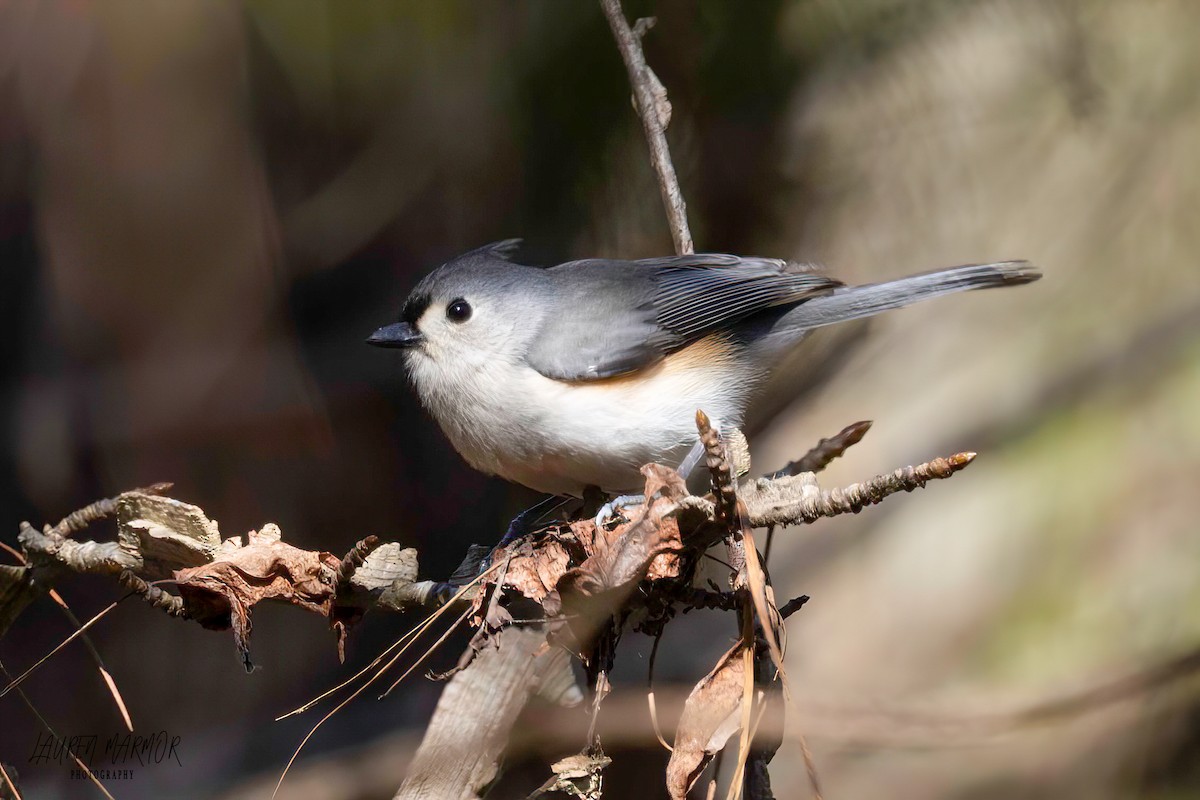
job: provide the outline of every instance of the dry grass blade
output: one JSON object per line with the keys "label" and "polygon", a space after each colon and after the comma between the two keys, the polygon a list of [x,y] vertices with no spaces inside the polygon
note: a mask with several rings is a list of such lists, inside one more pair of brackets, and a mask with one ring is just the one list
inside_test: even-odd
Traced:
{"label": "dry grass blade", "polygon": [[[92,641],[85,635],[81,639],[91,655],[128,730],[132,732],[134,728],[128,708],[113,678],[104,665],[102,657]],[[68,619],[77,629],[81,627],[81,623],[64,599],[57,591],[52,588],[47,592],[51,598],[60,608]],[[10,553],[22,564],[28,563],[22,553],[1,542],[0,547]]]}
{"label": "dry grass blade", "polygon": [[[71,757],[79,769],[97,788],[109,800],[116,800],[86,764],[64,743],[64,748]],[[63,741],[33,704],[23,690],[17,687],[16,692],[26,706],[55,740]],[[0,673],[7,678],[11,677],[4,665],[0,662]],[[19,680],[10,683],[10,688],[15,687]],[[4,779],[8,780],[7,772]]]}
{"label": "dry grass blade", "polygon": [[[766,575],[759,560],[752,528],[747,524],[743,524],[742,535],[745,546],[745,560],[747,584],[757,618],[770,654],[783,686],[785,698],[790,698],[790,694],[778,632],[781,626],[781,615],[768,593],[768,589]],[[739,505],[739,515],[745,520],[744,508]]]}
{"label": "dry grass blade", "polygon": [[[455,600],[459,599],[478,582],[501,566],[494,565],[464,586],[445,604],[430,615],[422,625],[402,637],[401,641],[409,641],[365,682],[318,721],[303,739],[288,761],[272,793],[272,798],[276,797],[289,770],[307,743],[321,726],[329,719],[361,694],[391,668],[424,631],[428,629],[452,604]],[[350,683],[367,670],[363,669],[350,680],[328,691],[305,707],[310,707],[324,697]],[[450,630],[455,629],[472,612],[469,607],[460,618],[452,625]],[[432,647],[401,678],[406,676],[432,652]],[[383,657],[379,657],[371,663],[375,666]],[[394,649],[397,645],[393,645],[389,650]]]}
{"label": "dry grass blade", "polygon": [[[272,798],[276,797],[281,786],[295,760],[308,742],[322,725],[360,695],[392,667],[407,649],[407,645],[397,653],[367,681],[323,716],[308,732],[289,759],[272,793]],[[447,634],[458,626],[472,611],[468,608],[451,627]],[[403,675],[401,679],[406,676],[432,652],[432,647]]]}
{"label": "dry grass blade", "polygon": [[128,730],[133,733],[134,727],[127,706],[123,699],[115,682],[111,675],[103,665],[99,665],[98,668],[101,675],[108,688]]}
{"label": "dry grass blade", "polygon": [[22,796],[16,786],[10,775],[9,775],[2,762],[0,762],[0,777],[2,777],[5,785],[15,800],[23,800]]}
{"label": "dry grass blade", "polygon": [[[132,733],[134,728],[128,708],[113,678],[107,669],[99,652],[90,638],[84,635],[82,641],[96,663],[97,668],[109,691],[127,729]],[[81,623],[60,595],[52,589],[50,593],[51,598],[58,604],[63,612],[75,627],[79,628]]]}
{"label": "dry grass blade", "polygon": [[[424,623],[409,631],[382,652],[369,663],[349,678],[322,693],[301,706],[274,719],[278,721],[305,712],[316,706],[319,702],[342,689],[347,687],[375,668],[396,649],[405,645],[425,630]],[[427,618],[426,622],[432,621],[433,617]]]}
{"label": "dry grass blade", "polygon": [[655,637],[649,659],[647,680],[648,684],[647,701],[653,730],[658,741],[668,752],[673,752],[674,748],[665,740],[658,721],[653,683],[654,668],[659,644],[662,637],[661,630]]}
{"label": "dry grass blade", "polygon": [[751,720],[754,691],[754,634],[753,617],[744,607],[741,616],[742,622],[741,626],[743,639],[746,644],[743,654],[743,687],[741,728],[737,761],[727,796],[727,800],[738,800],[742,794],[745,767],[749,754],[752,737]]}
{"label": "dry grass blade", "polygon": [[25,558],[22,553],[4,542],[0,542],[0,548],[12,555],[17,560],[20,565],[24,565],[27,563]]}
{"label": "dry grass blade", "polygon": [[657,740],[662,747],[669,752],[673,752],[674,748],[666,741],[662,733],[660,724],[657,717],[655,694],[651,689],[647,694],[648,707],[654,733]]}
{"label": "dry grass blade", "polygon": [[56,654],[72,641],[77,638],[83,636],[84,632],[115,608],[120,601],[116,601],[108,606],[71,634],[58,645],[9,683],[0,693],[0,699],[6,695],[20,684],[46,661]]}
{"label": "dry grass blade", "polygon": [[473,609],[468,608],[463,613],[443,634],[436,642],[432,645],[395,681],[379,696],[380,700],[387,696],[448,639],[451,634],[469,617]]}
{"label": "dry grass blade", "polygon": [[276,718],[276,721],[310,710],[322,700],[347,687],[375,668],[397,648],[404,647],[397,656],[402,655],[411,641],[420,636],[449,607],[460,599],[486,577],[498,569],[501,565],[494,565],[463,586],[444,604],[430,615],[419,625],[415,627],[387,648],[368,664],[346,680],[327,690],[303,705]]}
{"label": "dry grass blade", "polygon": [[820,787],[820,783],[814,759],[806,739],[803,734],[799,734],[798,737],[801,751],[814,800],[823,800],[823,795]]}
{"label": "dry grass blade", "polygon": [[739,756],[736,774],[736,783],[731,785],[731,791],[736,785],[737,789],[735,800],[739,800],[744,795],[746,783],[746,769],[750,753],[750,746],[753,742],[757,734],[767,710],[767,705],[764,701],[764,693],[760,690],[757,694],[757,699],[759,703],[757,711],[754,715],[753,721],[749,728],[748,736],[746,736],[747,748],[739,752]]}

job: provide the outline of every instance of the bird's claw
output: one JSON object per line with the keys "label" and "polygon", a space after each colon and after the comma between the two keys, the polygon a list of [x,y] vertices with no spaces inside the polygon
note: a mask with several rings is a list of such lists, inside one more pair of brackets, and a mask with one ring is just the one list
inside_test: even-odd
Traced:
{"label": "bird's claw", "polygon": [[600,508],[594,520],[596,527],[601,528],[609,522],[617,513],[619,509],[626,507],[645,503],[646,498],[645,495],[621,495],[614,498]]}

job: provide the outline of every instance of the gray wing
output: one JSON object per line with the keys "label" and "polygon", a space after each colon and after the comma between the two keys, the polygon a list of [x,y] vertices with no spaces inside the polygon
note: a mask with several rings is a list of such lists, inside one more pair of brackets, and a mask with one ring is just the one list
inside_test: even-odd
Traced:
{"label": "gray wing", "polygon": [[746,258],[721,254],[698,254],[635,261],[591,260],[571,262],[547,270],[559,312],[545,320],[526,357],[531,366],[546,377],[562,380],[593,380],[621,375],[646,367],[710,333],[725,330],[753,314],[775,306],[788,305],[830,291],[841,283],[776,259]]}

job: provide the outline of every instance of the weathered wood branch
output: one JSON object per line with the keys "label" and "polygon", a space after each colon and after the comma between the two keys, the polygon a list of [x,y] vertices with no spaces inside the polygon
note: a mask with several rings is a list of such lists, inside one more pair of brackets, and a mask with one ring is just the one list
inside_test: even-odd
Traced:
{"label": "weathered wood branch", "polygon": [[[25,564],[0,567],[0,636],[28,604],[72,572],[119,575],[125,587],[168,613],[215,629],[234,628],[243,657],[248,646],[251,606],[265,600],[288,602],[324,614],[342,639],[348,626],[371,608],[399,611],[443,596],[442,585],[431,581],[417,582],[416,551],[394,543],[362,542],[341,561],[329,553],[305,551],[285,544],[278,527],[270,523],[245,537],[221,538],[217,525],[199,507],[153,493],[170,485],[162,483],[148,490],[136,490],[96,502],[41,530],[22,522],[18,537]],[[71,537],[108,516],[117,518],[116,541],[79,540]],[[178,588],[178,596],[148,583],[165,579]]]}
{"label": "weathered wood branch", "polygon": [[[495,643],[480,652],[469,668],[454,675],[445,688],[406,778],[395,795],[394,800],[476,800],[497,777],[499,759],[509,740],[513,724],[530,698],[545,688],[561,691],[564,671],[570,675],[569,655],[561,649],[546,647],[544,630],[539,626],[514,626],[503,630],[495,639]],[[565,696],[577,700],[581,697],[568,691]]]}

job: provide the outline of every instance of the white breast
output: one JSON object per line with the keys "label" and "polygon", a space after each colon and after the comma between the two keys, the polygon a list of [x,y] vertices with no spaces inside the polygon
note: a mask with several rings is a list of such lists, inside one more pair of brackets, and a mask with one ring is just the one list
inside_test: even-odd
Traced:
{"label": "white breast", "polygon": [[550,494],[580,495],[588,485],[614,492],[639,491],[644,481],[638,469],[648,461],[677,465],[696,439],[695,411],[702,408],[709,416],[736,425],[741,419],[753,379],[738,363],[729,345],[710,339],[701,341],[640,372],[612,379],[568,383],[547,378],[525,365],[499,361],[477,365],[468,373],[449,380],[446,372],[419,355],[409,362],[413,380],[423,401],[461,455],[476,468]]}

